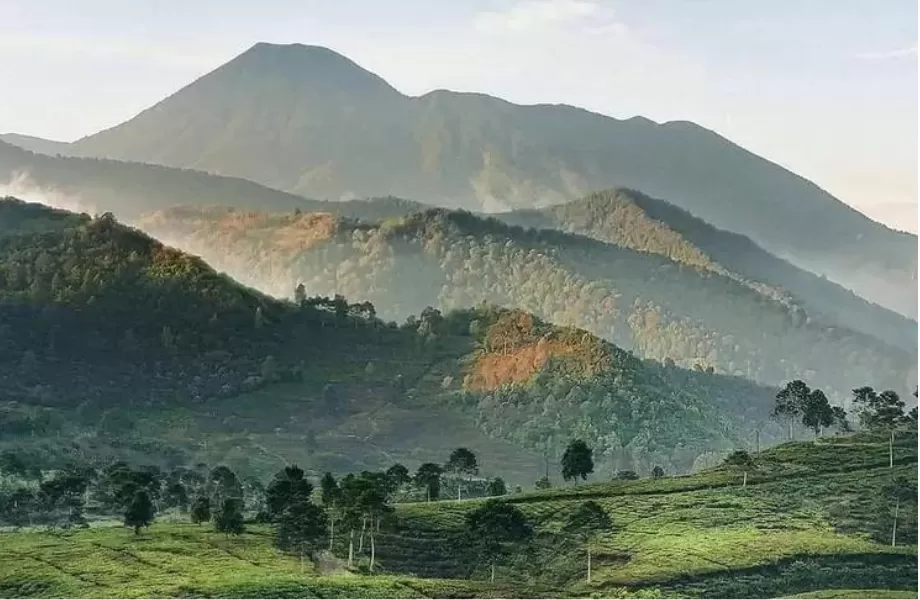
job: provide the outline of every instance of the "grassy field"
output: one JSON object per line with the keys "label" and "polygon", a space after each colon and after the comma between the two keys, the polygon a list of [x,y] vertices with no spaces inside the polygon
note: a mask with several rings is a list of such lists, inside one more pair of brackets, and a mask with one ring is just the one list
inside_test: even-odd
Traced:
{"label": "grassy field", "polygon": [[[740,472],[719,468],[684,477],[587,484],[509,496],[535,526],[534,541],[497,567],[495,584],[488,583],[488,567],[476,563],[453,541],[466,513],[480,504],[479,499],[398,505],[398,527],[378,536],[377,555],[383,574],[371,576],[345,570],[334,559],[306,565],[273,549],[269,529],[252,525],[244,536],[228,539],[206,527],[160,521],[137,539],[125,528],[109,526],[69,532],[24,532],[0,534],[0,596],[63,597],[531,597],[554,596],[605,597],[792,597],[916,597],[917,546],[877,544],[868,533],[875,517],[874,491],[889,477],[887,445],[849,440],[785,444],[760,454],[745,486]],[[593,580],[585,581],[586,546],[561,532],[568,514],[589,497],[609,513],[613,527],[592,539]],[[916,436],[895,448],[895,473],[916,480]]]}

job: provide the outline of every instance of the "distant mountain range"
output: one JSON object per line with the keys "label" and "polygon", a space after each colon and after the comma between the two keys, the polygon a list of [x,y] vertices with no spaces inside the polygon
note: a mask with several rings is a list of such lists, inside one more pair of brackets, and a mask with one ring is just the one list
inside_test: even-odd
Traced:
{"label": "distant mountain range", "polygon": [[518,106],[486,95],[438,91],[410,98],[349,60],[325,48],[261,43],[128,121],[68,145],[21,138],[18,143],[38,151],[147,162],[240,177],[303,196],[330,199],[391,195],[477,211],[528,209],[562,203],[605,188],[626,187],[664,198],[716,227],[745,235],[769,252],[848,287],[868,299],[915,318],[917,311],[917,238],[876,223],[804,179],[749,152],[714,133],[689,122],[656,123],[642,118],[619,120],[565,105]]}

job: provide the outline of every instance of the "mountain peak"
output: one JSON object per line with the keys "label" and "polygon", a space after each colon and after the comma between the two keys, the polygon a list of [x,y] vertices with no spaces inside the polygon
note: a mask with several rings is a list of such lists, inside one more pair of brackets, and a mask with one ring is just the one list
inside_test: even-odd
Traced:
{"label": "mountain peak", "polygon": [[396,90],[380,77],[362,67],[350,59],[327,47],[296,43],[282,44],[259,42],[214,72],[229,71],[267,77],[278,77],[325,89],[336,88],[348,93],[358,94],[372,92],[399,94]]}

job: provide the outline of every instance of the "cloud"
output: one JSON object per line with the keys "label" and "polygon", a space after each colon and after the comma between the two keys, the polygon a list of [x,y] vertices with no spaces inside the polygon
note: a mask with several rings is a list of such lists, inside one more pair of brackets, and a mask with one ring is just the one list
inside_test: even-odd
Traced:
{"label": "cloud", "polygon": [[587,0],[521,0],[500,11],[486,11],[475,14],[474,25],[477,31],[488,33],[499,33],[544,31],[549,28],[567,25],[589,23],[596,20],[607,21],[610,15],[598,2]]}
{"label": "cloud", "polygon": [[911,46],[913,47],[908,47],[878,52],[870,52],[857,54],[855,57],[863,60],[883,60],[916,57],[918,52],[917,46]]}

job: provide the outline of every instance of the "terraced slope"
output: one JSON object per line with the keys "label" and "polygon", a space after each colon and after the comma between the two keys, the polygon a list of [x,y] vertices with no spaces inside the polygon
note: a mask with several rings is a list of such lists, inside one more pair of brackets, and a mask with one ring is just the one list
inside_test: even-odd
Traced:
{"label": "terraced slope", "polygon": [[[916,510],[899,524],[902,545],[893,548],[874,540],[890,539],[890,532],[877,534],[880,510],[876,497],[880,485],[896,474],[917,481],[916,434],[901,440],[895,450],[895,470],[888,469],[887,443],[855,441],[842,438],[777,446],[755,457],[756,466],[743,486],[743,473],[724,467],[689,476],[631,482],[591,484],[509,497],[529,518],[537,533],[534,543],[498,569],[499,580],[517,580],[570,590],[577,595],[603,595],[624,587],[636,590],[656,588],[668,596],[717,597],[772,597],[844,586],[915,591],[917,574]],[[387,552],[401,558],[389,564],[384,557],[380,563],[394,571],[425,572],[427,564],[443,565],[448,558],[465,557],[462,550],[433,543],[421,552],[416,539],[437,534],[447,538],[461,529],[464,515],[479,505],[481,500],[400,506],[400,532],[408,541],[402,550],[391,541]],[[612,519],[612,530],[598,533],[593,544],[593,581],[585,583],[585,545],[561,533],[566,518],[580,503],[589,499],[599,503]],[[465,566],[474,577],[485,577],[483,566],[468,558]]]}
{"label": "terraced slope", "polygon": [[[690,476],[561,487],[504,497],[522,510],[537,533],[530,544],[515,547],[497,566],[495,583],[488,583],[489,572],[456,537],[466,514],[481,505],[481,500],[451,501],[397,505],[397,522],[378,534],[377,559],[385,573],[360,574],[369,557],[367,543],[357,555],[355,571],[344,568],[342,560],[324,552],[302,570],[297,559],[279,554],[271,545],[270,530],[251,523],[243,536],[229,538],[213,533],[210,525],[196,526],[164,519],[136,538],[129,529],[102,524],[89,530],[0,532],[0,597],[387,597],[410,598],[435,597],[725,597],[744,598],[803,597],[915,597],[917,588],[916,501],[902,508],[898,546],[877,542],[890,536],[890,523],[878,518],[890,508],[878,502],[877,488],[896,474],[917,482],[917,437],[906,433],[896,441],[894,470],[889,469],[887,442],[862,436],[781,445],[754,456],[755,465],[743,486],[743,473],[723,466]],[[612,529],[592,532],[592,583],[585,580],[586,544],[562,530],[567,518],[582,502],[596,501],[611,518]]]}

